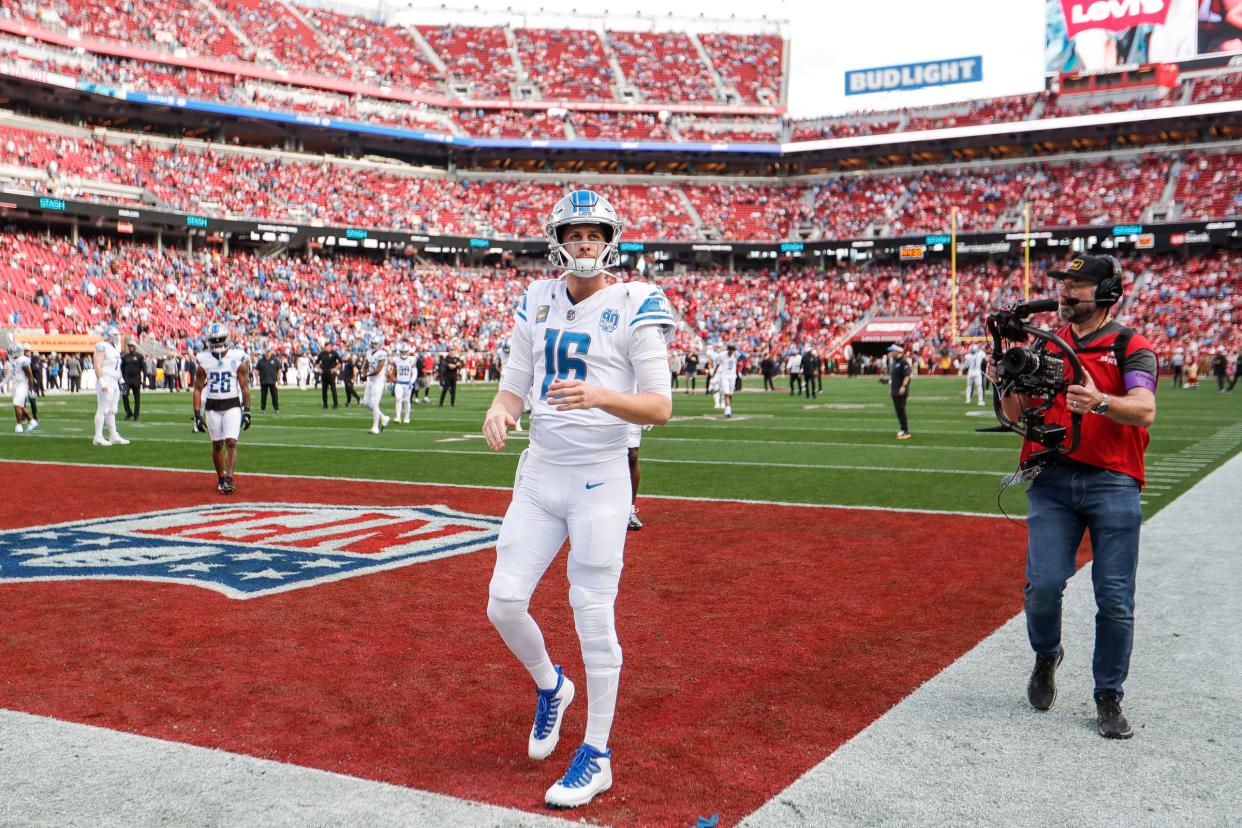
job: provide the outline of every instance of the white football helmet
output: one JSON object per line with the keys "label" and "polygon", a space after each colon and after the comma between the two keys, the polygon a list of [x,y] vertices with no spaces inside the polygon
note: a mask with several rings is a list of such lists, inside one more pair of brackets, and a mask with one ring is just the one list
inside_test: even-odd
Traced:
{"label": "white football helmet", "polygon": [[410,356],[412,353],[412,348],[409,342],[401,342],[399,349],[399,353],[403,356]]}
{"label": "white football helmet", "polygon": [[384,338],[382,334],[376,334],[370,338],[370,347],[372,351],[378,351],[383,349],[385,344]]}
{"label": "white football helmet", "polygon": [[[556,265],[577,273],[590,275],[616,264],[619,260],[619,241],[623,228],[612,205],[603,197],[591,190],[575,190],[558,201],[545,228],[550,246],[549,258]],[[595,224],[602,228],[605,238],[605,248],[597,258],[574,258],[562,243],[561,236],[564,229],[575,224]]]}
{"label": "white football helmet", "polygon": [[209,351],[213,354],[219,355],[227,352],[230,346],[230,334],[227,326],[218,322],[212,322],[204,329],[203,336]]}

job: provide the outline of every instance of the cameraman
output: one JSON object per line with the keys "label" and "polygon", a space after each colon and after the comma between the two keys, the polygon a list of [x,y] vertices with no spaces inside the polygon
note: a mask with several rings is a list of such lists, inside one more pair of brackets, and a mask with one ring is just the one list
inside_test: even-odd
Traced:
{"label": "cameraman", "polygon": [[[1111,320],[1111,310],[1122,298],[1123,268],[1114,257],[1083,255],[1072,260],[1065,271],[1049,271],[1051,277],[1061,280],[1059,314],[1066,323],[1056,334],[1076,352],[1087,374],[1082,385],[1069,385],[1065,394],[1056,396],[1045,421],[1069,427],[1072,414],[1082,414],[1080,445],[1070,458],[1060,453],[1035,477],[1028,491],[1028,553],[1024,594],[1028,636],[1037,658],[1028,686],[1028,700],[1037,710],[1049,710],[1056,697],[1055,673],[1065,653],[1061,644],[1061,609],[1064,586],[1075,570],[1075,555],[1085,530],[1090,530],[1093,553],[1092,577],[1097,607],[1093,673],[1099,732],[1103,737],[1125,739],[1133,734],[1120,706],[1131,655],[1135,582],[1142,516],[1138,494],[1144,482],[1144,456],[1155,415],[1156,359],[1149,340]],[[1001,400],[1006,416],[1015,421],[1029,400],[1015,393]],[[1029,441],[1022,448],[1023,463],[1042,446]],[[997,383],[996,368],[989,359],[988,378]],[[1049,343],[1048,354],[1060,351]]]}

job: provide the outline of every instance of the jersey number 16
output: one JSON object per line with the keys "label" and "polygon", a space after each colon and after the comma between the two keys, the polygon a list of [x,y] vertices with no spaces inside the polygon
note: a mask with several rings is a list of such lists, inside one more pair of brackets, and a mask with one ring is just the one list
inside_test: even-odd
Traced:
{"label": "jersey number 16", "polygon": [[[545,330],[545,376],[542,383],[540,399],[546,399],[550,384],[556,379],[567,380],[572,370],[574,379],[586,381],[587,367],[585,360],[577,357],[587,355],[590,344],[590,334],[576,332],[563,332],[550,328]],[[570,356],[570,346],[578,356]]]}

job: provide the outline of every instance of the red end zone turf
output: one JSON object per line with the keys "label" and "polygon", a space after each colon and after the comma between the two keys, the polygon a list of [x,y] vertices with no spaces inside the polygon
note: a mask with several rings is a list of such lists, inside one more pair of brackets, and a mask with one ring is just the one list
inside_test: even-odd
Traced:
{"label": "red end zone turf", "polygon": [[[718,813],[729,823],[754,810],[1020,610],[1025,532],[1004,520],[927,514],[648,499],[641,506],[646,529],[630,535],[617,616],[625,663],[613,739],[615,787],[574,817],[621,824],[692,824],[697,816]],[[0,584],[1,707],[237,752],[516,808],[542,810],[542,793],[564,769],[584,730],[585,695],[570,708],[557,753],[541,764],[524,755],[534,696],[531,683],[489,624],[484,611],[494,552],[486,550],[246,600],[178,584],[80,580]],[[39,481],[9,494],[0,530],[217,502],[213,474],[5,464],[9,478]],[[443,504],[469,512],[503,515],[508,491],[242,476],[234,503]],[[585,689],[561,555],[536,594],[532,611],[543,627],[553,658]]]}

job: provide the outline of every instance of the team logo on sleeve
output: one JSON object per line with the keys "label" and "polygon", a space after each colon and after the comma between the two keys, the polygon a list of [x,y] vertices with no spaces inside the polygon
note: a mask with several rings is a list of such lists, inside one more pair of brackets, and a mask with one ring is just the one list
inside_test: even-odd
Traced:
{"label": "team logo on sleeve", "polygon": [[609,308],[603,311],[600,318],[600,327],[603,332],[611,332],[615,330],[619,324],[620,318],[619,311]]}
{"label": "team logo on sleeve", "polygon": [[540,305],[537,310],[536,319],[536,324],[545,322],[548,318],[550,307],[549,305]]}
{"label": "team logo on sleeve", "polygon": [[441,505],[398,507],[337,506],[313,504],[217,504],[60,524],[0,532],[0,585],[24,581],[91,579],[141,580],[192,585],[216,591],[235,599],[249,599],[478,551],[496,546],[501,521],[500,517],[463,512]]}

